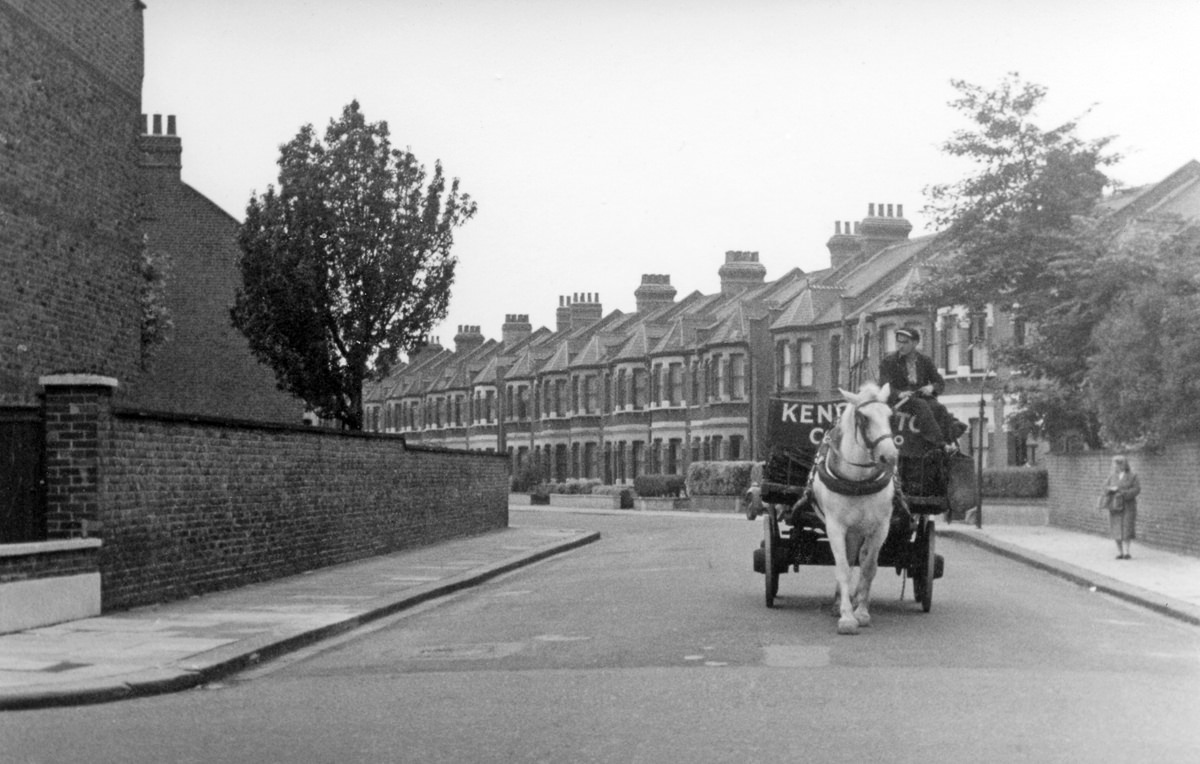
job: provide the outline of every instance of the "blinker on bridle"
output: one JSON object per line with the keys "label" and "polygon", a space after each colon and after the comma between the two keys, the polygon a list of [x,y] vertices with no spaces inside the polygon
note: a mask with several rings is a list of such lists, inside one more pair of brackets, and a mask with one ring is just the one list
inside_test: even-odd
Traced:
{"label": "blinker on bridle", "polygon": [[855,408],[854,414],[857,432],[866,446],[873,454],[878,444],[893,437],[893,433],[890,432],[890,427],[887,433],[872,440],[867,430],[869,423],[866,416],[861,413],[861,409],[871,405],[881,405],[888,406],[883,401],[870,401]]}

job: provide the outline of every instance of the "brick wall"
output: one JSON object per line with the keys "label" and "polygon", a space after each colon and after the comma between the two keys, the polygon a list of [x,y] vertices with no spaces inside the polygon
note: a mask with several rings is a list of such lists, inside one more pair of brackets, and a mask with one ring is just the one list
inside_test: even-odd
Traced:
{"label": "brick wall", "polygon": [[155,416],[124,410],[115,413],[102,465],[103,607],[107,610],[181,598],[507,526],[508,464],[503,456],[467,452],[409,449],[399,437],[342,433],[325,430]]}
{"label": "brick wall", "polygon": [[[1200,451],[1200,443],[1176,444],[1158,454],[1130,454],[1130,461],[1141,482],[1137,529],[1138,540],[1161,548],[1200,556]],[[1097,498],[1111,468],[1112,452],[1088,452],[1076,454],[1049,454],[1044,458],[1049,480],[1049,516],[1051,525],[1102,535],[1108,534],[1108,516],[1096,510]]]}
{"label": "brick wall", "polygon": [[0,402],[29,403],[36,399],[38,375],[69,367],[129,378],[139,361],[138,273],[140,236],[137,226],[137,132],[142,74],[142,16],[134,0],[0,0],[0,187],[0,364]]}

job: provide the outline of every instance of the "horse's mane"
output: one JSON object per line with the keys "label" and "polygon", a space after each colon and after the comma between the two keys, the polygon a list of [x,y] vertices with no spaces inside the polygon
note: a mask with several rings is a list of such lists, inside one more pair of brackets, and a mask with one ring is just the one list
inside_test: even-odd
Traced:
{"label": "horse's mane", "polygon": [[859,389],[859,395],[871,400],[879,400],[881,395],[882,389],[878,384],[871,382],[864,382]]}

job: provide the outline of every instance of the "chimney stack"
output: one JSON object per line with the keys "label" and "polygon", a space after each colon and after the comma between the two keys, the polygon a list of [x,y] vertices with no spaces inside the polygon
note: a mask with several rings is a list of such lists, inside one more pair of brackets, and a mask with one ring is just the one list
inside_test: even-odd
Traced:
{"label": "chimney stack", "polygon": [[[881,204],[869,204],[868,215],[860,224],[856,232],[861,232],[861,250],[871,256],[892,244],[907,240],[912,228],[912,224],[903,217],[903,205]],[[894,213],[893,209],[897,210],[898,214]]]}
{"label": "chimney stack", "polygon": [[574,329],[585,326],[601,319],[603,315],[602,307],[598,294],[590,293],[585,293],[581,295],[576,295],[576,300],[570,306],[569,316],[570,328]]}
{"label": "chimney stack", "polygon": [[670,285],[670,276],[666,274],[643,274],[641,278],[641,284],[635,291],[636,313],[646,313],[662,307],[674,304],[674,299],[677,293],[676,289]]}
{"label": "chimney stack", "polygon": [[861,243],[856,233],[852,233],[852,224],[849,220],[844,222],[835,222],[835,233],[828,241],[826,245],[830,253],[830,264],[833,269],[839,268],[861,252]]}
{"label": "chimney stack", "polygon": [[142,115],[141,126],[142,133],[138,140],[141,167],[148,170],[163,171],[164,175],[175,180],[179,180],[181,167],[181,141],[176,135],[176,115],[168,115],[166,122],[166,135],[163,134],[163,114],[154,115]]}
{"label": "chimney stack", "polygon": [[454,338],[456,353],[467,353],[479,347],[485,342],[480,327],[476,325],[459,325],[457,333]]}
{"label": "chimney stack", "polygon": [[718,272],[721,280],[721,290],[724,295],[735,295],[745,291],[750,288],[764,283],[767,269],[759,263],[759,253],[755,251],[727,251],[724,264],[720,267]]}
{"label": "chimney stack", "polygon": [[507,314],[501,331],[502,343],[505,350],[509,350],[515,345],[532,335],[532,326],[529,321],[529,314]]}

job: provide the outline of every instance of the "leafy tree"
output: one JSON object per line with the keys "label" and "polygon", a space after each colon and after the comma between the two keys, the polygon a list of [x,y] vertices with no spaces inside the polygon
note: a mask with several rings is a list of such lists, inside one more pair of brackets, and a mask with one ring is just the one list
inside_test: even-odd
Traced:
{"label": "leafy tree", "polygon": [[958,80],[951,82],[960,95],[949,104],[969,120],[972,128],[956,131],[942,147],[947,154],[972,161],[978,170],[957,183],[927,186],[927,212],[943,232],[939,240],[939,255],[929,263],[931,277],[918,286],[911,297],[925,306],[962,305],[979,310],[989,303],[1036,328],[1023,348],[995,348],[997,358],[1022,372],[1010,380],[1009,389],[1024,407],[1017,425],[1052,436],[1076,429],[1092,446],[1099,446],[1099,423],[1083,390],[1093,329],[1103,315],[1103,303],[1096,303],[1097,289],[1110,281],[1108,274],[1096,273],[1096,259],[1104,249],[1104,233],[1091,217],[1105,187],[1113,184],[1103,170],[1120,158],[1105,152],[1112,138],[1087,141],[1077,135],[1079,118],[1047,130],[1039,127],[1034,118],[1047,93],[1044,87],[1023,81],[1013,72],[993,91]]}
{"label": "leafy tree", "polygon": [[460,190],[457,177],[448,183],[438,161],[431,178],[411,152],[392,149],[386,122],[367,123],[355,100],[328,127],[322,140],[310,125],[303,126],[294,139],[280,148],[278,187],[251,197],[239,235],[242,281],[231,315],[234,325],[245,335],[255,356],[274,369],[279,387],[305,400],[320,417],[339,420],[346,429],[362,429],[362,383],[385,376],[400,353],[417,347],[433,325],[445,317],[456,265],[452,250],[453,230],[475,215],[476,204]]}
{"label": "leafy tree", "polygon": [[932,267],[936,277],[925,284],[919,296],[934,305],[963,304],[977,309],[990,302],[1021,317],[1039,316],[1045,305],[1057,303],[1058,291],[1071,283],[1081,262],[1082,244],[1077,227],[1078,219],[1091,213],[1106,186],[1113,184],[1102,170],[1119,158],[1104,153],[1112,138],[1086,141],[1076,135],[1078,118],[1044,131],[1032,120],[1047,91],[1044,87],[1022,81],[1016,73],[1008,75],[995,91],[957,80],[951,82],[960,96],[949,104],[973,123],[973,129],[958,130],[943,145],[944,153],[973,161],[979,171],[955,183],[931,185],[924,190],[929,200],[926,211],[943,231],[942,242],[954,255]]}
{"label": "leafy tree", "polygon": [[1126,445],[1158,446],[1174,438],[1194,437],[1200,426],[1200,344],[1195,329],[1200,318],[1200,230],[1194,225],[1174,234],[1146,230],[1131,241],[1122,242],[1113,258],[1121,257],[1127,265],[1137,264],[1138,278],[1128,280],[1126,289],[1118,293],[1094,331],[1097,348],[1088,360],[1087,389],[1105,440]]}

